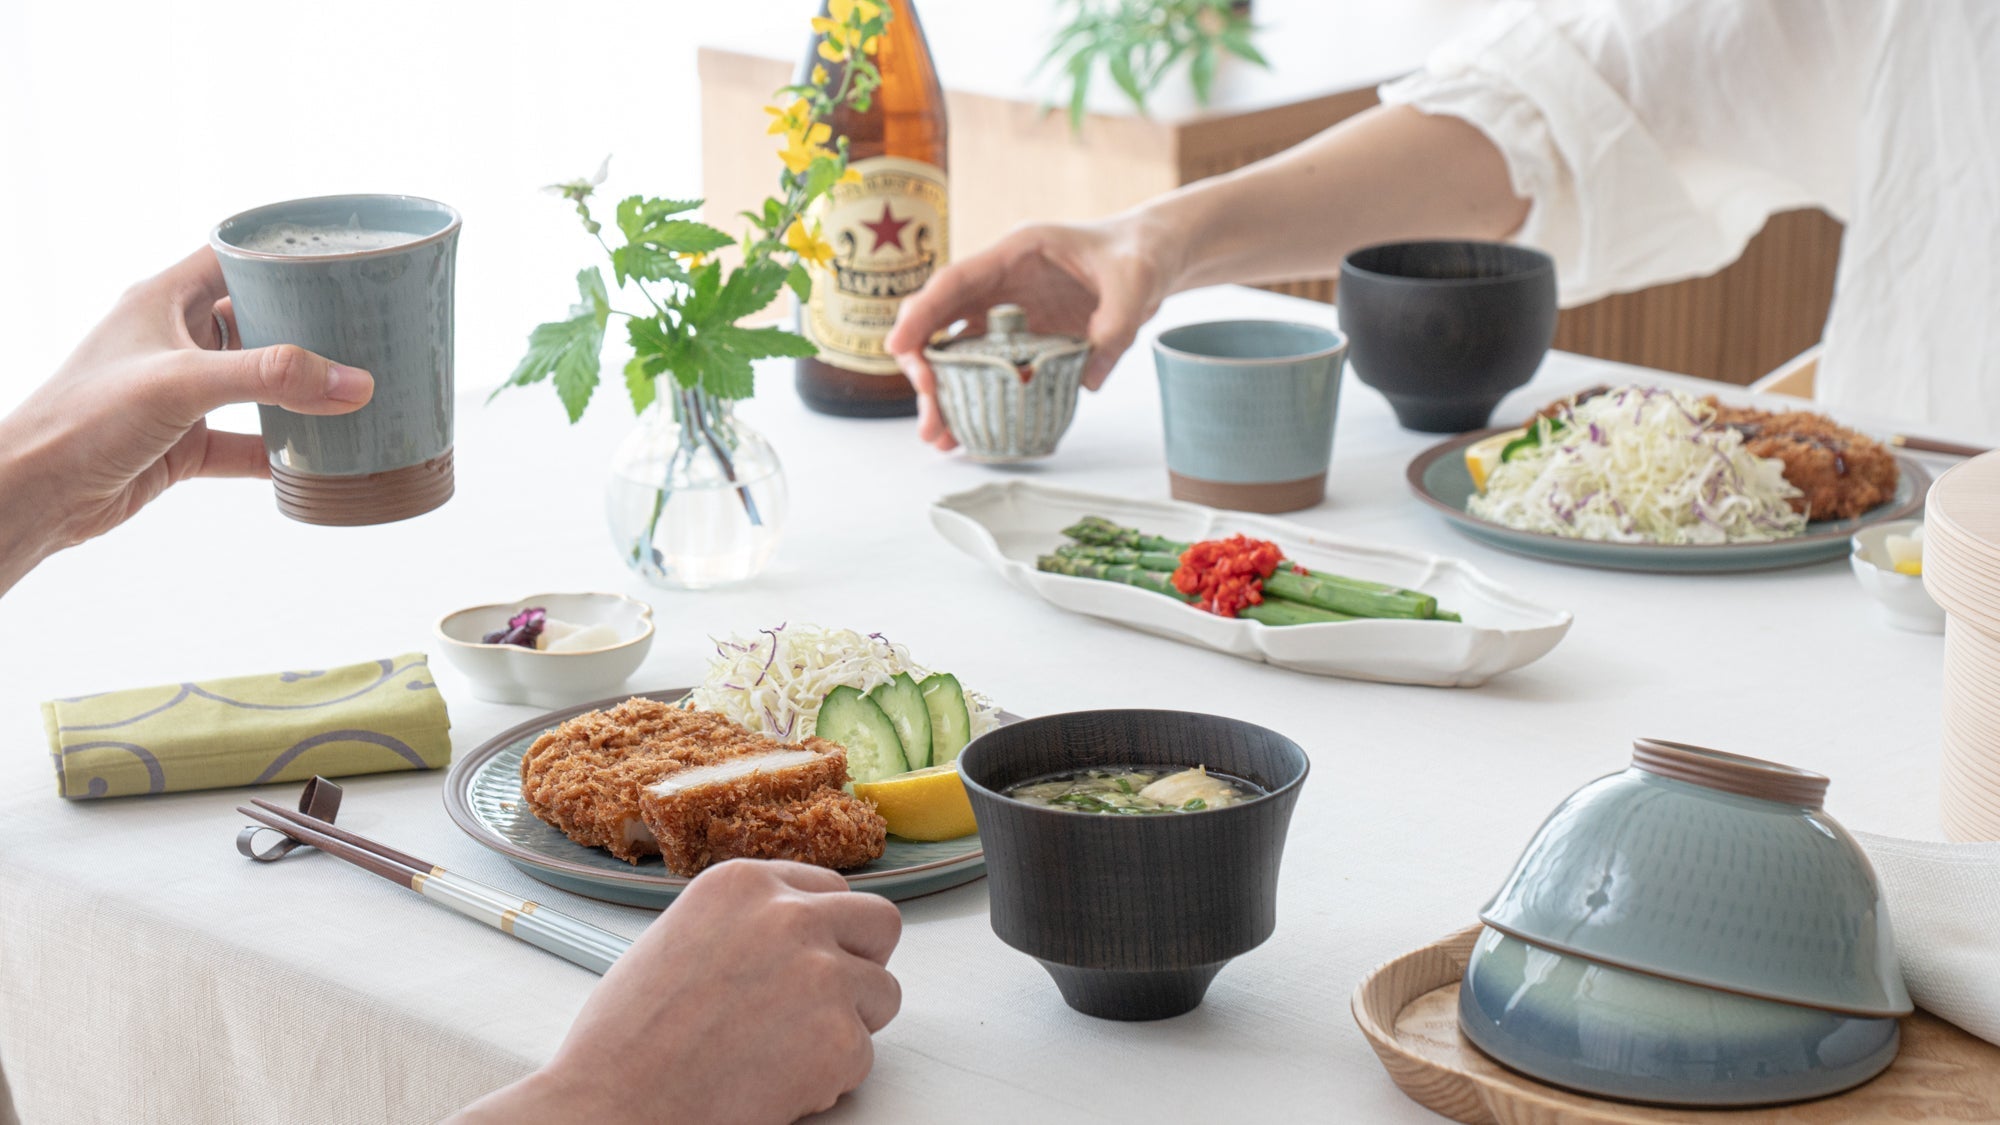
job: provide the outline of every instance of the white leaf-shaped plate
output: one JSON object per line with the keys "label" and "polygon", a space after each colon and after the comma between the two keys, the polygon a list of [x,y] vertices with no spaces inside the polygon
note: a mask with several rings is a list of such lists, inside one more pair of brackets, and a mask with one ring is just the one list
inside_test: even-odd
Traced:
{"label": "white leaf-shaped plate", "polygon": [[[931,509],[933,524],[953,545],[996,570],[1010,582],[1059,607],[1206,648],[1307,673],[1383,682],[1471,688],[1542,657],[1560,641],[1574,620],[1569,612],[1543,607],[1503,587],[1463,561],[1422,552],[1351,542],[1287,521],[1173,501],[1143,501],[1009,480],[942,497]],[[1372,620],[1276,627],[1211,614],[1149,591],[1115,583],[1038,571],[1034,560],[1065,542],[1062,530],[1090,514],[1168,538],[1195,541],[1242,533],[1276,542],[1287,556],[1310,569],[1384,582],[1430,594],[1463,617],[1463,622]]]}

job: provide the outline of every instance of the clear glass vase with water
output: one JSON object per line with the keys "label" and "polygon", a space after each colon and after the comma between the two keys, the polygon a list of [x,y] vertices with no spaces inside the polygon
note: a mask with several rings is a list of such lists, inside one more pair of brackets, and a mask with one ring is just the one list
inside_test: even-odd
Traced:
{"label": "clear glass vase with water", "polygon": [[779,458],[765,438],[735,417],[731,404],[700,391],[675,387],[648,410],[616,455],[607,489],[607,514],[611,535],[627,566],[657,586],[698,589],[744,581],[762,572],[782,536],[789,495]]}

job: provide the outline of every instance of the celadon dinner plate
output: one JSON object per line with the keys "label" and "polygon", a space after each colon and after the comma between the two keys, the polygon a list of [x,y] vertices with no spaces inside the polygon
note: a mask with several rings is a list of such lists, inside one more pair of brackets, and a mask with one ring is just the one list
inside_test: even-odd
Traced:
{"label": "celadon dinner plate", "polygon": [[[1447,687],[1472,687],[1541,658],[1561,640],[1573,621],[1569,612],[1538,605],[1485,576],[1462,560],[1339,538],[1295,522],[1175,501],[1146,501],[1013,480],[992,483],[941,498],[932,507],[932,523],[947,540],[1012,583],[1060,608],[1238,657],[1312,674],[1373,681]],[[1117,583],[1039,571],[1035,560],[1064,542],[1063,530],[1088,514],[1189,543],[1241,533],[1271,541],[1306,568],[1387,583],[1433,595],[1442,607],[1461,613],[1463,622],[1368,619],[1276,627],[1203,611],[1155,592]]]}
{"label": "celadon dinner plate", "polygon": [[[443,795],[449,816],[477,842],[497,852],[527,874],[549,885],[591,898],[640,907],[665,907],[691,880],[668,873],[656,857],[634,866],[601,850],[577,844],[530,812],[520,792],[520,762],[527,748],[546,730],[579,714],[616,705],[630,694],[554,711],[501,733],[452,764]],[[843,873],[851,888],[899,901],[971,882],[984,874],[983,848],[977,835],[941,842],[907,841],[891,835],[882,857],[860,869]],[[668,703],[682,698],[688,689],[631,693]]]}
{"label": "celadon dinner plate", "polygon": [[1931,477],[1919,463],[1898,454],[1899,481],[1894,497],[1861,515],[1847,520],[1810,522],[1800,536],[1773,541],[1703,545],[1673,545],[1621,543],[1577,539],[1514,529],[1468,514],[1466,504],[1475,491],[1464,457],[1465,447],[1513,427],[1500,427],[1455,436],[1427,450],[1410,463],[1406,478],[1417,497],[1439,511],[1457,530],[1484,543],[1514,553],[1568,564],[1619,570],[1680,573],[1710,573],[1781,569],[1841,558],[1849,552],[1852,534],[1872,524],[1911,517],[1922,509]]}

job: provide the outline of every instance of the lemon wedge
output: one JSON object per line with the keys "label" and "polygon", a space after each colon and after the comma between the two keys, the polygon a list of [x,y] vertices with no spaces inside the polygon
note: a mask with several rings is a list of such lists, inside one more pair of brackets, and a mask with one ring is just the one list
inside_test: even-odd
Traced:
{"label": "lemon wedge", "polygon": [[855,795],[871,801],[885,820],[890,833],[910,840],[933,841],[952,839],[972,834],[977,830],[974,815],[963,785],[952,762],[868,782],[858,782],[853,785]]}
{"label": "lemon wedge", "polygon": [[1467,467],[1476,492],[1484,492],[1490,472],[1500,464],[1503,450],[1511,442],[1525,435],[1526,431],[1522,429],[1500,433],[1481,440],[1467,447],[1464,454]]}
{"label": "lemon wedge", "polygon": [[1893,534],[1885,536],[1883,542],[1893,570],[1899,574],[1918,576],[1922,575],[1923,551],[1922,529],[1918,527],[1910,537]]}

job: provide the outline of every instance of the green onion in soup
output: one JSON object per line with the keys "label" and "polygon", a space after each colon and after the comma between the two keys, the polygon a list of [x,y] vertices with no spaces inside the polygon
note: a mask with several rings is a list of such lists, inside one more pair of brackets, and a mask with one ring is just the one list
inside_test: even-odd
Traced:
{"label": "green onion in soup", "polygon": [[1248,782],[1207,771],[1201,766],[1176,772],[1164,768],[1092,769],[1061,772],[1008,787],[1004,795],[1030,804],[1073,811],[1119,815],[1145,815],[1200,811],[1236,804],[1261,794]]}

